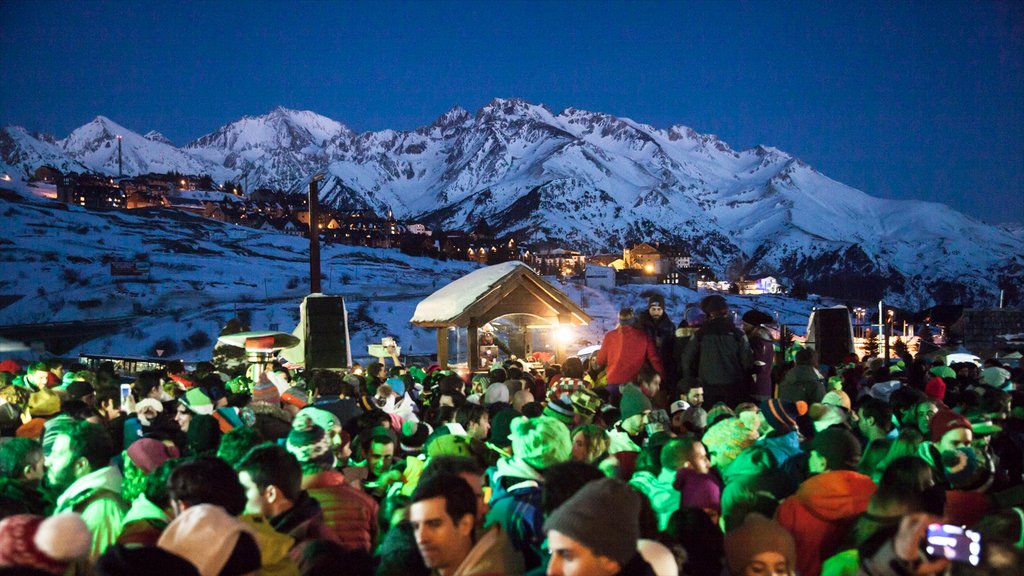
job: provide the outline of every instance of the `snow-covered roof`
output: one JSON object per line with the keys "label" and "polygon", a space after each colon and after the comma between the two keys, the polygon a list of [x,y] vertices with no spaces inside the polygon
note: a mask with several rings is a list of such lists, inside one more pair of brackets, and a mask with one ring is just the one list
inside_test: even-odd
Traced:
{"label": "snow-covered roof", "polygon": [[590,321],[590,317],[566,296],[541,278],[531,267],[520,261],[511,261],[479,269],[468,274],[454,281],[433,293],[417,305],[411,323],[425,325],[449,323],[465,313],[465,311],[497,288],[505,284],[513,276],[524,276],[528,278],[554,301],[558,301],[584,324]]}
{"label": "snow-covered roof", "polygon": [[520,261],[511,261],[486,267],[472,272],[456,280],[436,291],[417,305],[411,322],[443,322],[455,317],[508,276],[521,267],[532,271],[531,267]]}

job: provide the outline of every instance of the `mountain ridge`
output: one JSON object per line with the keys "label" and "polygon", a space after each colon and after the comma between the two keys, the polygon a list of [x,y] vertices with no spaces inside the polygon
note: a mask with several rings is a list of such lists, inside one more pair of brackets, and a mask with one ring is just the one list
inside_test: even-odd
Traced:
{"label": "mountain ridge", "polygon": [[[439,116],[430,124],[406,131],[354,132],[344,124],[312,112],[278,107],[263,116],[246,116],[177,149],[163,138],[145,138],[102,116],[55,142],[70,157],[65,165],[77,164],[116,176],[116,148],[110,143],[121,132],[126,175],[137,171],[209,172],[217,180],[247,181],[247,190],[265,186],[304,191],[310,175],[326,169],[320,199],[327,204],[391,211],[400,219],[419,219],[443,228],[463,229],[485,219],[498,234],[517,236],[520,241],[557,242],[589,252],[619,249],[632,241],[670,241],[693,250],[693,256],[721,272],[740,261],[748,274],[772,274],[808,283],[812,287],[836,285],[835,277],[857,275],[857,292],[872,298],[896,294],[926,303],[932,289],[961,279],[972,296],[990,298],[1024,265],[1024,226],[988,226],[941,204],[877,198],[829,178],[794,155],[765,144],[736,151],[715,135],[701,134],[681,123],[662,129],[627,118],[567,107],[556,114],[546,106],[517,98],[496,98],[472,114],[457,105]],[[53,157],[52,150],[25,140],[27,132],[5,145],[0,138],[0,160],[14,170]],[[4,153],[5,148],[49,150],[50,154]],[[841,270],[826,263],[847,263]]]}

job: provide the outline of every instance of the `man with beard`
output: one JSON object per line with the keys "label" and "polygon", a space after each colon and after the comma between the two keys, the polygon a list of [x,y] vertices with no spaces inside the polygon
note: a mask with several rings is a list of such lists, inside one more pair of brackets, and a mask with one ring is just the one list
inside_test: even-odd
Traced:
{"label": "man with beard", "polygon": [[675,324],[668,316],[665,309],[664,297],[660,294],[655,293],[648,297],[647,309],[638,315],[637,327],[645,331],[653,341],[658,355],[664,367],[662,375],[662,382],[665,386],[666,397],[674,400],[676,396],[675,384],[677,379],[675,361],[673,350],[675,343]]}
{"label": "man with beard", "polygon": [[109,465],[114,453],[110,437],[101,426],[78,420],[60,431],[55,440],[50,454],[45,458],[46,478],[47,484],[54,494],[58,494],[54,514],[65,512],[75,512],[81,515],[93,536],[90,557],[93,561],[111,544],[116,541],[120,533],[123,518],[128,507],[120,496],[122,476],[117,468]]}

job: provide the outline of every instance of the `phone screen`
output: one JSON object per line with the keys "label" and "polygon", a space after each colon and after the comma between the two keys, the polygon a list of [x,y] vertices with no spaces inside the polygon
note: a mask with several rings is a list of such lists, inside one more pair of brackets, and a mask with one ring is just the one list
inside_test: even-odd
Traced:
{"label": "phone screen", "polygon": [[121,384],[120,389],[120,393],[121,407],[125,407],[131,394],[131,384]]}
{"label": "phone screen", "polygon": [[936,558],[945,558],[952,561],[966,563],[976,567],[980,561],[981,544],[979,533],[953,525],[945,524],[931,524],[928,528],[926,541],[925,552],[929,555]]}

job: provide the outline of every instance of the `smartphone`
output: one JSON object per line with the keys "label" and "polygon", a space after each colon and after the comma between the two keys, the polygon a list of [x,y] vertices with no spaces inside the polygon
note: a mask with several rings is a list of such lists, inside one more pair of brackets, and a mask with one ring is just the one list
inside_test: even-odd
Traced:
{"label": "smartphone", "polygon": [[127,383],[120,385],[120,404],[121,408],[125,408],[131,395],[131,384]]}
{"label": "smartphone", "polygon": [[966,563],[976,567],[980,563],[981,543],[981,535],[974,531],[965,529],[959,526],[947,524],[930,524],[927,531],[925,546],[925,552],[930,556],[936,558],[944,558],[956,562]]}

